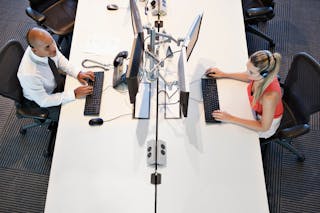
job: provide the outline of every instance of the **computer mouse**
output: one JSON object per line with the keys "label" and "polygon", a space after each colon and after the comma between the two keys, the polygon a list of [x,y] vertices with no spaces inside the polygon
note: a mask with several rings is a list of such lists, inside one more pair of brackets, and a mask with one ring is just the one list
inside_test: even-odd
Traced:
{"label": "computer mouse", "polygon": [[105,121],[101,118],[91,118],[93,119],[89,120],[89,125],[92,126],[102,125],[104,122]]}
{"label": "computer mouse", "polygon": [[120,8],[115,4],[108,4],[107,7],[108,10],[117,10]]}

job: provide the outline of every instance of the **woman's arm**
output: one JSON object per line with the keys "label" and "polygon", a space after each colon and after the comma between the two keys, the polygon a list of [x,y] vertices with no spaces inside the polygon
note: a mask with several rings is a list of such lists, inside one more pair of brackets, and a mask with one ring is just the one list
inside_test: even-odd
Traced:
{"label": "woman's arm", "polygon": [[219,78],[229,78],[241,81],[248,82],[249,82],[248,75],[246,72],[236,73],[228,73],[222,72],[219,68],[213,67],[214,68],[209,68],[205,73],[208,77]]}
{"label": "woman's arm", "polygon": [[217,120],[237,124],[256,131],[263,132],[269,130],[271,126],[273,119],[276,106],[280,98],[278,93],[273,91],[264,94],[261,100],[261,103],[263,107],[263,113],[260,120],[252,120],[240,118],[232,115],[226,112],[218,111],[213,111],[212,116]]}

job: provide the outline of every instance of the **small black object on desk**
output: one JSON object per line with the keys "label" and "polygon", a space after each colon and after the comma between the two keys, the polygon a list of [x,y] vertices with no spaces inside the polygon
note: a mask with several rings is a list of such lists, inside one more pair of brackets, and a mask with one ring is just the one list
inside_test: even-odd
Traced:
{"label": "small black object on desk", "polygon": [[108,10],[117,10],[120,8],[115,4],[108,4],[107,7]]}
{"label": "small black object on desk", "polygon": [[104,122],[102,118],[91,118],[93,119],[89,120],[89,125],[91,126],[95,126],[99,125],[99,126],[103,124]]}
{"label": "small black object on desk", "polygon": [[128,56],[128,51],[122,51],[118,53],[114,59],[113,64],[114,67],[116,67],[121,64],[122,64],[123,60],[127,58]]}

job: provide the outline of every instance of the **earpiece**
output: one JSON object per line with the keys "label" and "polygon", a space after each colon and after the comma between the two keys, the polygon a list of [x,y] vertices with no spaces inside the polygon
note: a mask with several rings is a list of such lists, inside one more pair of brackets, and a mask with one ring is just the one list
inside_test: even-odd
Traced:
{"label": "earpiece", "polygon": [[266,68],[265,70],[261,71],[260,74],[263,78],[266,78],[268,76],[269,72]]}
{"label": "earpiece", "polygon": [[271,61],[270,63],[270,57],[269,52],[266,51],[266,54],[268,58],[268,64],[266,68],[260,72],[260,75],[264,78],[266,78],[268,76],[269,72],[270,65]]}

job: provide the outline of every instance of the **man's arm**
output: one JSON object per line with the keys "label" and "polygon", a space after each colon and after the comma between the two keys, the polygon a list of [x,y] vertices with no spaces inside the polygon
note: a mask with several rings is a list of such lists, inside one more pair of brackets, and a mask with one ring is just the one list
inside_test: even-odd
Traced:
{"label": "man's arm", "polygon": [[57,50],[58,67],[65,72],[73,77],[78,79],[82,84],[86,84],[87,83],[86,80],[88,78],[94,81],[94,73],[91,71],[85,72],[77,71],[75,67],[67,60],[61,52]]}
{"label": "man's arm", "polygon": [[66,59],[64,55],[57,49],[57,67],[69,75],[70,75],[75,78],[77,78],[77,77],[80,72],[80,70],[78,70],[70,63],[68,59]]}
{"label": "man's arm", "polygon": [[41,107],[49,107],[56,106],[75,100],[75,95],[74,91],[65,91],[61,93],[49,94],[46,92],[44,86],[43,86],[41,78],[37,76],[27,75],[23,76],[20,76],[19,80],[25,94],[26,98],[30,99],[34,101]]}
{"label": "man's arm", "polygon": [[205,74],[210,77],[217,78],[228,78],[237,80],[241,81],[248,82],[250,81],[246,72],[232,73],[227,73],[223,72],[218,68],[214,67],[212,68],[208,68],[210,69],[206,70]]}

